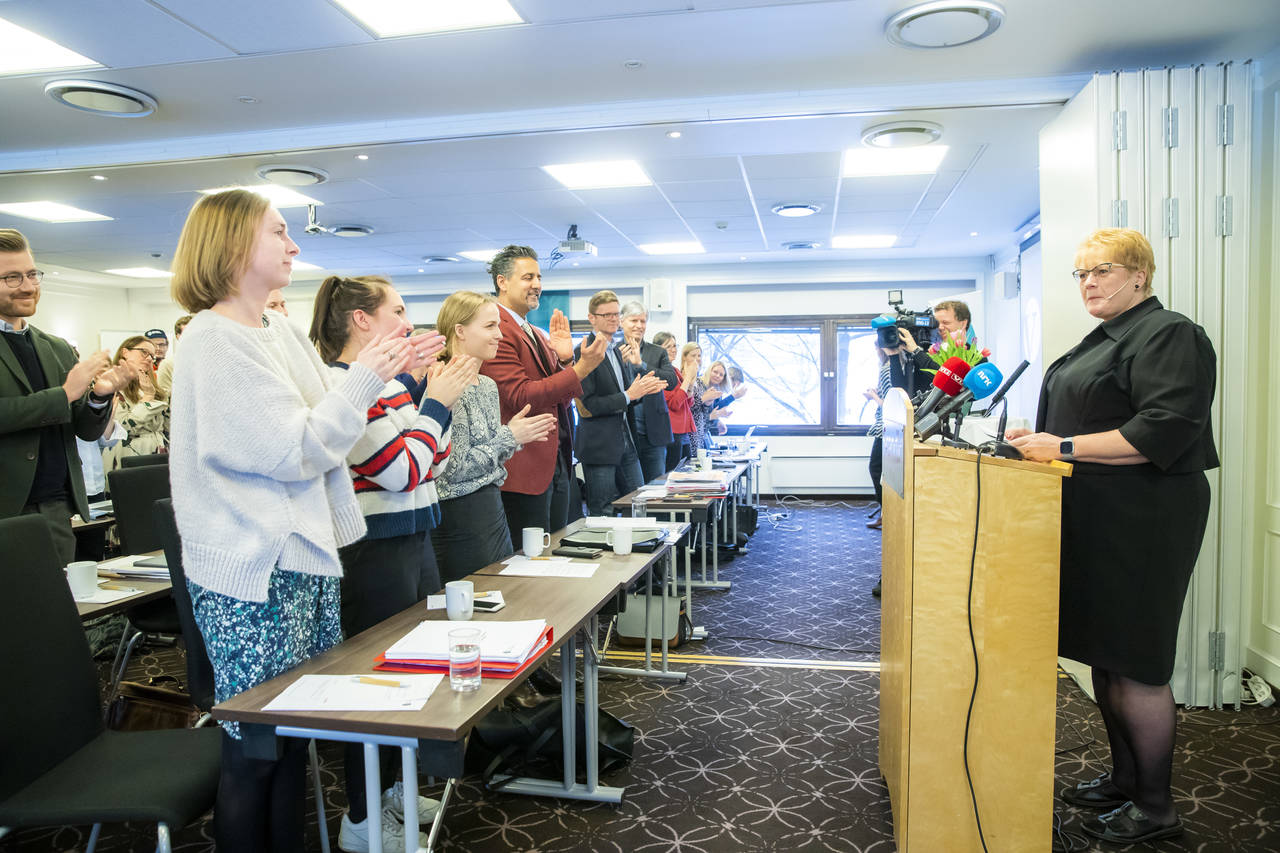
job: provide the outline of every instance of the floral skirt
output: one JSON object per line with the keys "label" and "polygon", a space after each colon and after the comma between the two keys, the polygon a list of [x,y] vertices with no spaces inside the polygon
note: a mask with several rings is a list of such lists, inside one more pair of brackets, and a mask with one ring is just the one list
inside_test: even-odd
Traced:
{"label": "floral skirt", "polygon": [[[267,602],[241,600],[213,592],[188,579],[195,620],[203,637],[214,675],[215,701],[221,702],[287,671],[341,641],[339,579],[277,569],[271,574]],[[232,737],[240,739],[239,723],[223,722],[222,727]]]}

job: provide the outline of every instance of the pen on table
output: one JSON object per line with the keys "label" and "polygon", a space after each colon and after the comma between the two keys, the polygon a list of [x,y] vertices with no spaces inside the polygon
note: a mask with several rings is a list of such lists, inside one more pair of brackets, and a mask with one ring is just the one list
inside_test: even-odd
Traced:
{"label": "pen on table", "polygon": [[357,683],[378,686],[402,688],[407,688],[408,685],[396,680],[361,675],[363,676],[353,676],[352,680]]}
{"label": "pen on table", "polygon": [[118,591],[123,591],[133,593],[141,591],[133,587],[122,586],[114,583],[100,583],[99,586],[101,589]]}

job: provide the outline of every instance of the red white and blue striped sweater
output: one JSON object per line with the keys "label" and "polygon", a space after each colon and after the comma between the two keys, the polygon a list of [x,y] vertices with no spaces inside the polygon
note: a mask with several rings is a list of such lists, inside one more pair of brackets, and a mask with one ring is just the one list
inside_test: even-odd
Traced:
{"label": "red white and blue striped sweater", "polygon": [[[384,539],[432,529],[440,523],[440,512],[435,479],[446,467],[450,449],[451,412],[437,401],[424,397],[420,409],[411,396],[412,378],[405,375],[389,381],[377,401],[369,409],[366,429],[347,457],[354,489],[368,528],[367,538]],[[339,378],[346,371],[346,364],[336,363],[330,366]]]}

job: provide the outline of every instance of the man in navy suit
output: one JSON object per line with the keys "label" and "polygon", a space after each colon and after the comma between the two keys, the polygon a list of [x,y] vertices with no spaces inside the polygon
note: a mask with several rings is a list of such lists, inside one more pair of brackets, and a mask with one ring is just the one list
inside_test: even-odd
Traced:
{"label": "man in navy suit", "polygon": [[[582,396],[576,400],[580,419],[575,442],[575,452],[584,469],[588,513],[593,516],[605,515],[611,502],[617,497],[637,488],[644,482],[636,448],[627,419],[627,410],[649,395],[661,393],[667,382],[651,372],[642,374],[636,365],[641,359],[626,343],[609,347],[605,359],[581,381]],[[593,330],[584,345],[589,347],[598,338],[612,339],[620,327],[619,299],[614,292],[605,290],[597,293],[589,301],[588,318]]]}
{"label": "man in navy suit", "polygon": [[[665,393],[642,397],[637,405],[629,408],[628,417],[644,480],[650,482],[666,471],[666,449],[674,438]],[[647,311],[643,304],[633,300],[621,308],[621,324],[626,346],[630,347],[632,366],[642,372],[651,372],[665,382],[664,389],[671,392],[680,383],[665,348],[644,341],[647,324]]]}

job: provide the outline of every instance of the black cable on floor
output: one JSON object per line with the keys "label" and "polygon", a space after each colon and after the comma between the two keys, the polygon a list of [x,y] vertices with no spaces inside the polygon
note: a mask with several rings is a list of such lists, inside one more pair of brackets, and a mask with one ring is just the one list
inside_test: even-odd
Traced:
{"label": "black cable on floor", "polygon": [[1055,811],[1053,817],[1053,833],[1051,850],[1055,853],[1075,853],[1087,850],[1089,846],[1088,839],[1082,835],[1066,831],[1063,826],[1061,815]]}

